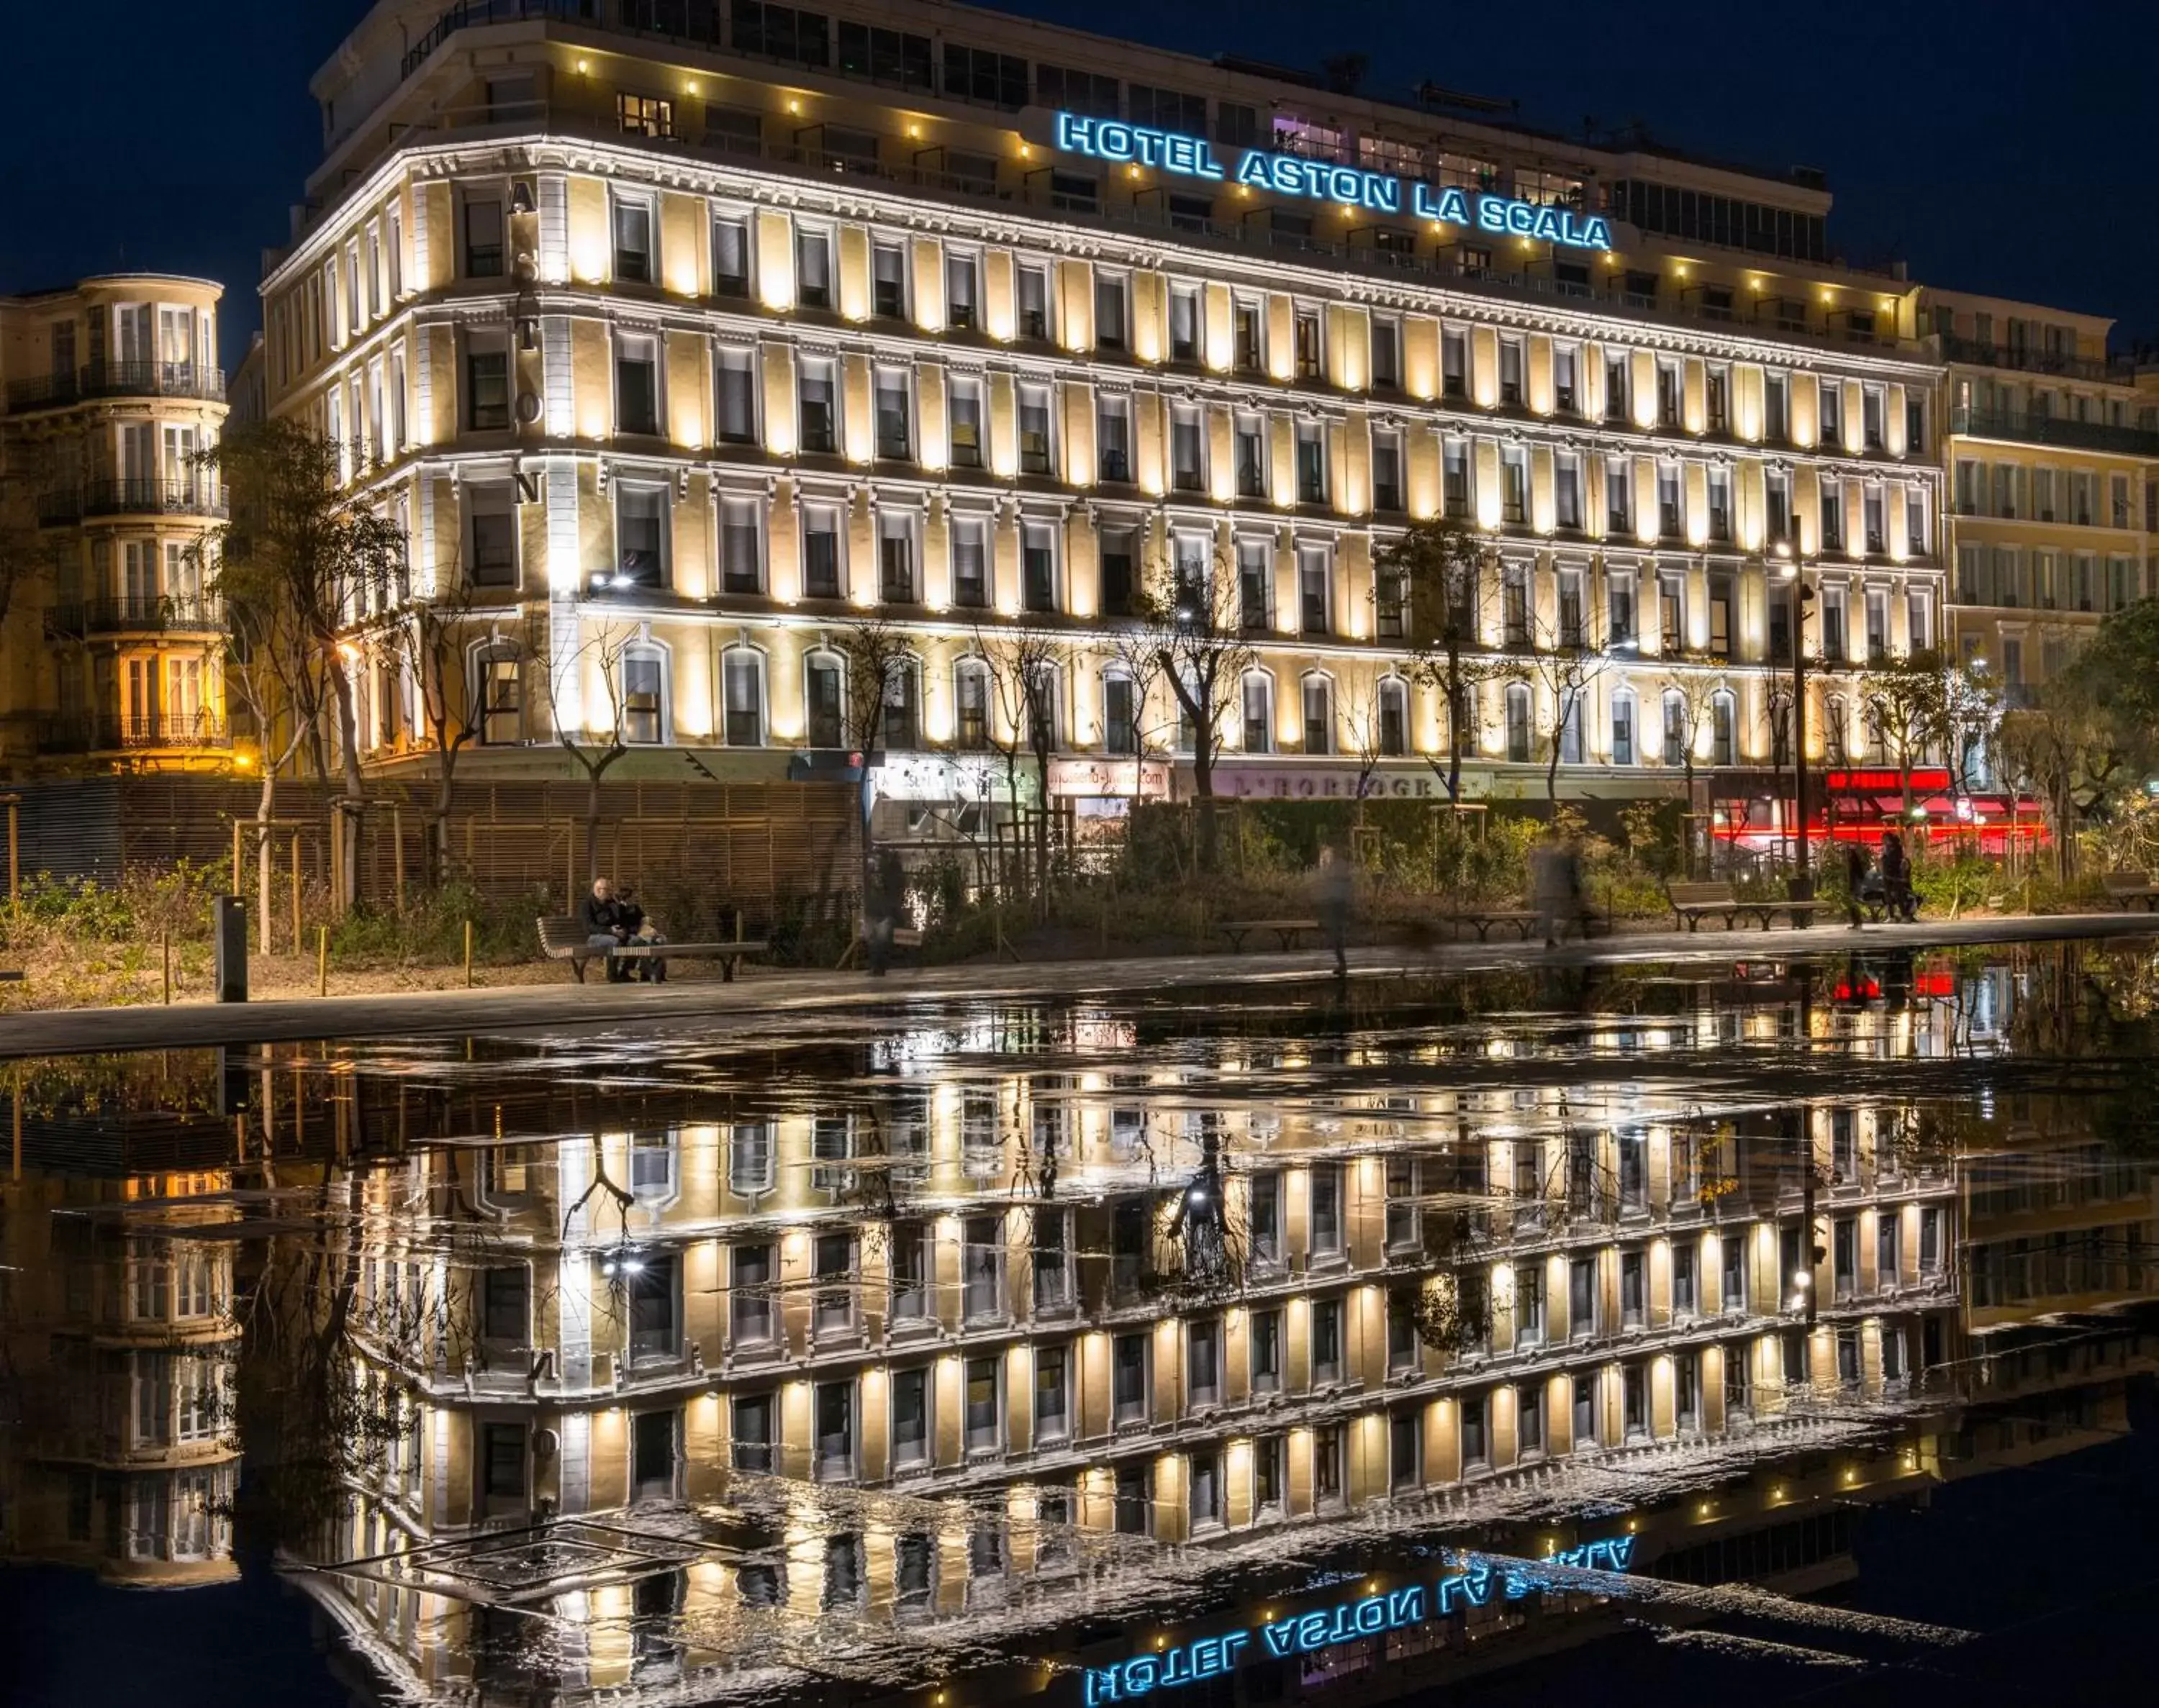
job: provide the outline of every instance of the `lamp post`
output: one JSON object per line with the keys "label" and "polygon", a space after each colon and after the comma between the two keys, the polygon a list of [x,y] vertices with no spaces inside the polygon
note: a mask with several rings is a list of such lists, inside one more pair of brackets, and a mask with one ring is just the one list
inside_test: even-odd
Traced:
{"label": "lamp post", "polygon": [[1789,887],[1790,900],[1803,901],[1813,899],[1814,884],[1810,868],[1805,801],[1806,784],[1805,743],[1807,723],[1804,631],[1804,606],[1815,598],[1812,588],[1805,587],[1802,564],[1789,541],[1779,541],[1774,548],[1790,581],[1790,621],[1793,671],[1794,872]]}

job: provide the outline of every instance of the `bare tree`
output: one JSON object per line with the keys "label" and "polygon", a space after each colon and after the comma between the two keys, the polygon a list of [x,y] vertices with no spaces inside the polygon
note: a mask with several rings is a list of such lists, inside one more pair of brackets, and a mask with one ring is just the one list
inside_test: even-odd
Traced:
{"label": "bare tree", "polygon": [[846,712],[850,735],[862,753],[864,767],[858,787],[858,818],[865,927],[873,885],[872,830],[874,786],[870,764],[884,742],[890,694],[910,655],[904,632],[881,614],[859,618],[844,625],[841,643],[846,672]]}
{"label": "bare tree", "polygon": [[1198,857],[1203,871],[1217,865],[1219,841],[1213,775],[1245,675],[1256,661],[1244,612],[1235,569],[1225,550],[1218,547],[1205,555],[1179,560],[1173,552],[1155,553],[1147,566],[1134,603],[1145,645],[1152,648],[1191,732],[1193,782],[1199,811]]}
{"label": "bare tree", "polygon": [[1410,647],[1416,678],[1439,691],[1447,710],[1447,743],[1443,769],[1434,760],[1451,802],[1460,803],[1462,758],[1475,734],[1477,688],[1502,673],[1502,665],[1487,653],[1481,634],[1493,556],[1486,541],[1457,521],[1441,518],[1419,523],[1380,551],[1375,561],[1380,632],[1396,626]]}
{"label": "bare tree", "polygon": [[[255,835],[259,928],[266,950],[272,904],[272,845],[278,777],[311,736],[319,736],[323,694],[319,655],[308,642],[293,608],[282,600],[256,598],[247,587],[244,576],[230,583],[215,564],[205,578],[220,593],[227,632],[225,677],[228,695],[237,695],[256,727],[261,770]],[[199,541],[193,550],[199,556],[204,549]]]}
{"label": "bare tree", "polygon": [[1361,829],[1364,824],[1366,800],[1370,784],[1385,751],[1384,708],[1381,681],[1376,675],[1367,680],[1364,691],[1357,696],[1344,708],[1352,754],[1357,758],[1355,824]]}
{"label": "bare tree", "polygon": [[997,715],[991,721],[990,739],[1005,759],[1009,798],[1017,803],[1020,753],[1024,750],[1033,760],[1037,784],[1032,853],[1035,882],[1046,891],[1049,858],[1048,802],[1050,797],[1048,770],[1058,734],[1058,662],[1061,651],[1054,638],[1040,630],[986,631],[976,628],[976,647],[986,666]]}
{"label": "bare tree", "polygon": [[427,593],[410,598],[392,614],[383,633],[391,649],[401,657],[416,686],[423,723],[437,758],[437,791],[430,814],[431,883],[438,887],[448,879],[451,862],[450,821],[454,803],[456,764],[463,749],[479,738],[485,709],[468,679],[464,652],[475,612],[476,588],[453,562],[438,570],[437,586]]}
{"label": "bare tree", "polygon": [[1162,655],[1147,630],[1126,627],[1112,634],[1107,649],[1111,665],[1130,682],[1133,705],[1133,738],[1131,752],[1133,768],[1132,800],[1136,803],[1144,794],[1145,764],[1152,735],[1157,733],[1147,722],[1165,671]]}
{"label": "bare tree", "polygon": [[1771,766],[1773,770],[1782,771],[1791,765],[1794,699],[1793,686],[1788,675],[1776,671],[1765,679],[1765,714],[1771,741]]}
{"label": "bare tree", "polygon": [[260,421],[235,430],[199,455],[205,468],[217,471],[228,490],[230,519],[211,536],[228,587],[241,587],[251,600],[287,605],[307,647],[316,655],[336,719],[345,797],[340,804],[343,889],[337,905],[349,908],[357,898],[359,826],[364,792],[354,691],[341,645],[364,619],[402,599],[407,547],[403,530],[349,479],[352,451],[295,421]]}
{"label": "bare tree", "polygon": [[[564,717],[560,704],[550,706],[557,742],[582,770],[589,788],[584,826],[586,876],[588,882],[598,876],[598,834],[602,803],[601,786],[606,773],[628,752],[623,665],[633,635],[606,621],[584,638],[567,658],[551,660],[557,682],[575,677],[581,681],[579,727],[573,727]],[[598,706],[585,706],[582,685],[598,676],[602,699]],[[542,648],[527,645],[528,656],[546,655]],[[597,722],[592,714],[596,709],[603,715]],[[568,898],[573,910],[578,898]],[[536,622],[545,624],[544,613]]]}
{"label": "bare tree", "polygon": [[[1667,751],[1676,747],[1685,780],[1687,815],[1693,814],[1695,771],[1700,738],[1704,730],[1713,727],[1718,685],[1716,679],[1701,672],[1676,672],[1670,676],[1659,705],[1665,734]],[[1692,827],[1686,833],[1683,862],[1689,877],[1697,870],[1698,827]],[[1691,816],[1685,822],[1693,826]]]}
{"label": "bare tree", "polygon": [[1587,631],[1571,632],[1533,623],[1534,647],[1528,664],[1531,674],[1542,685],[1551,706],[1551,722],[1545,738],[1548,802],[1557,805],[1556,772],[1566,752],[1571,731],[1577,745],[1576,763],[1579,761],[1587,709],[1596,685],[1610,665],[1610,653],[1587,644]]}

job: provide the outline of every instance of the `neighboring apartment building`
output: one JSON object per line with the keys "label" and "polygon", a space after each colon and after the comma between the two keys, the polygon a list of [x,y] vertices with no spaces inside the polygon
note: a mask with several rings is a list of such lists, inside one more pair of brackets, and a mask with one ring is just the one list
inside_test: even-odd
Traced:
{"label": "neighboring apartment building", "polygon": [[[230,1534],[241,1452],[233,1416],[240,1333],[233,1309],[235,1243],[210,1236],[211,1227],[238,1219],[228,1198],[232,1176],[216,1168],[85,1175],[80,1150],[50,1171],[22,1170],[0,1183],[0,1248],[8,1256],[0,1282],[0,1355],[4,1357],[9,1427],[0,1431],[0,1561],[57,1561],[91,1567],[112,1584],[187,1588],[236,1579]],[[79,1143],[96,1125],[78,1120],[70,1136]]]}
{"label": "neighboring apartment building", "polygon": [[0,424],[0,523],[35,567],[15,583],[0,631],[0,764],[19,776],[65,770],[223,769],[230,759],[222,678],[223,620],[199,546],[225,511],[218,479],[197,459],[217,442],[226,412],[215,316],[222,287],[210,282],[152,273],[94,277],[68,288],[0,299],[0,375],[5,375],[5,415]]}
{"label": "neighboring apartment building", "polygon": [[1950,478],[1946,563],[1953,566],[1954,656],[1983,662],[2014,704],[2027,702],[2032,689],[2057,675],[2106,615],[2153,593],[2151,566],[2159,522],[2159,395],[2127,360],[2108,355],[2109,320],[1927,287],[1920,292],[1921,326],[1938,338],[1948,368],[1943,458]]}
{"label": "neighboring apartment building", "polygon": [[[1014,631],[1048,633],[1058,648],[1044,695],[1056,794],[1161,792],[1190,742],[1168,689],[1120,656],[1121,621],[1150,575],[1213,578],[1255,662],[1225,701],[1221,793],[1346,794],[1369,768],[1388,793],[1435,795],[1449,708],[1411,673],[1374,555],[1411,520],[1445,513],[1486,529],[1494,548],[1479,624],[1506,665],[1461,710],[1478,793],[1539,793],[1553,744],[1570,794],[1676,793],[1685,763],[1760,776],[1776,759],[1768,681],[1789,639],[1773,547],[1789,543],[1821,594],[1811,746],[1862,742],[1848,673],[1872,655],[1941,640],[1937,367],[1918,341],[1914,288],[1827,259],[1819,183],[1752,176],[1627,143],[1592,147],[1509,127],[1475,106],[1389,106],[1263,67],[1191,59],[960,6],[682,8],[382,0],[316,80],[328,147],[292,242],[265,280],[267,404],[352,443],[351,475],[412,530],[416,587],[477,586],[463,670],[484,770],[555,770],[555,729],[619,730],[634,750],[614,776],[679,774],[684,748],[720,779],[779,778],[802,750],[846,748],[861,727],[842,659],[856,623],[888,619],[909,644],[883,688],[886,748],[938,757],[888,771],[883,793],[979,798],[1021,718],[1000,660]],[[422,763],[414,685],[386,655],[360,669],[370,763]]]}

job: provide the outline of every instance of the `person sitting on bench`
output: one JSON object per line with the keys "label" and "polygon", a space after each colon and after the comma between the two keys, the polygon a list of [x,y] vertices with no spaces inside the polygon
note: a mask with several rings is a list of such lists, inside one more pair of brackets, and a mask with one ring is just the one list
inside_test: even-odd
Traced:
{"label": "person sitting on bench", "polygon": [[[590,947],[603,951],[634,943],[650,944],[661,940],[656,934],[642,934],[645,919],[642,909],[626,898],[617,899],[610,879],[595,878],[589,895],[584,899],[578,915]],[[633,977],[627,962],[609,955],[607,960],[607,976],[609,982],[628,982]],[[649,964],[657,973],[656,981],[665,981],[665,964],[655,960]]]}

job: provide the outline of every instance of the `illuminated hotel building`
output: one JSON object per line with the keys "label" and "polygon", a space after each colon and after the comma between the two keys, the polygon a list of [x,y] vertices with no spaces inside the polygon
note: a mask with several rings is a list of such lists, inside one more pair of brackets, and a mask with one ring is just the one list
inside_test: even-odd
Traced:
{"label": "illuminated hotel building", "polygon": [[2127,360],[2107,353],[2108,320],[1931,288],[1921,292],[1922,324],[1938,341],[1947,365],[1944,458],[1949,474],[1947,564],[1952,567],[1956,656],[1984,660],[2014,704],[2060,671],[2105,616],[2151,593],[2152,537],[2159,524],[2159,394]]}
{"label": "illuminated hotel building", "polygon": [[0,418],[0,520],[34,562],[15,582],[0,628],[0,762],[18,775],[67,770],[223,769],[230,747],[223,696],[224,621],[197,546],[225,513],[217,478],[195,459],[217,441],[226,411],[215,321],[221,287],[206,281],[154,274],[117,274],[87,279],[71,287],[0,298],[0,375],[4,375],[5,416]]}
{"label": "illuminated hotel building", "polygon": [[[317,78],[327,153],[266,284],[266,404],[349,443],[351,477],[410,528],[416,587],[476,587],[464,672],[483,770],[552,770],[554,729],[619,730],[634,749],[615,777],[680,775],[684,748],[721,779],[783,777],[794,754],[850,744],[845,653],[865,619],[897,624],[908,651],[885,685],[885,748],[938,758],[888,774],[884,793],[968,794],[1017,717],[997,684],[1005,639],[1023,630],[1054,638],[1052,792],[1082,797],[1162,789],[1188,738],[1166,685],[1133,681],[1117,650],[1136,593],[1178,566],[1219,575],[1254,665],[1227,696],[1218,793],[1344,793],[1368,764],[1387,792],[1435,794],[1447,712],[1412,671],[1374,554],[1413,519],[1458,516],[1494,542],[1478,622],[1501,668],[1467,711],[1473,792],[1540,793],[1554,743],[1569,794],[1677,793],[1685,761],[1742,774],[1778,763],[1768,681],[1789,645],[1786,562],[1819,588],[1814,748],[1831,714],[1859,722],[1839,670],[1942,637],[1938,367],[1920,338],[1915,287],[1830,260],[1820,182],[1752,175],[1630,142],[1587,144],[1530,132],[1458,96],[1392,106],[1262,65],[1179,56],[961,6],[856,7],[381,0]],[[360,670],[370,761],[421,763],[413,686],[386,656]],[[1576,713],[1561,717],[1557,658],[1592,661]]]}

